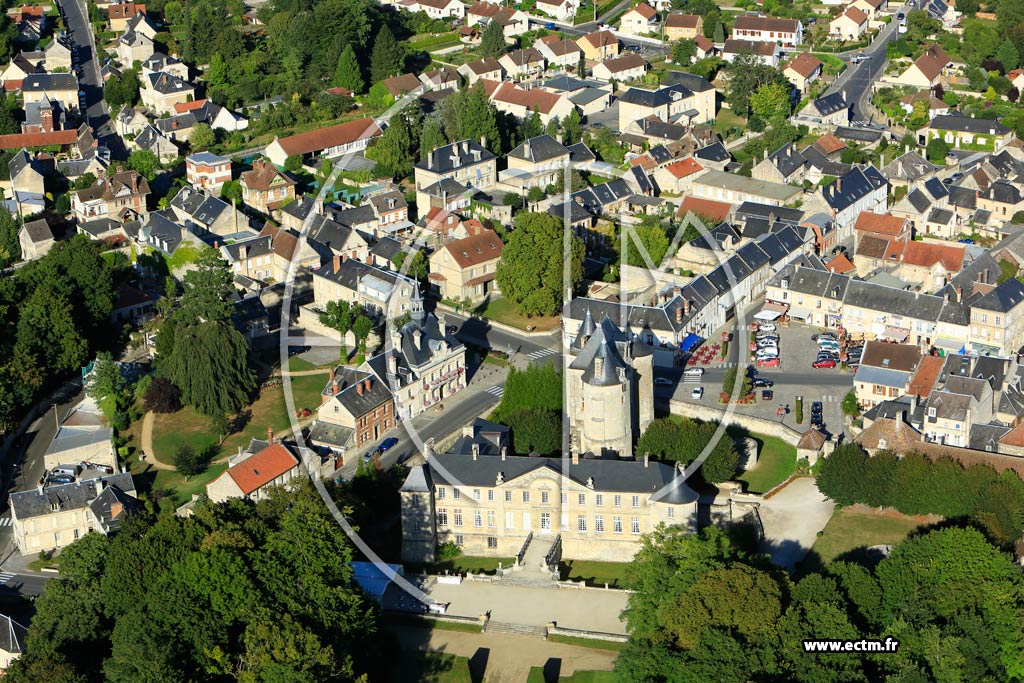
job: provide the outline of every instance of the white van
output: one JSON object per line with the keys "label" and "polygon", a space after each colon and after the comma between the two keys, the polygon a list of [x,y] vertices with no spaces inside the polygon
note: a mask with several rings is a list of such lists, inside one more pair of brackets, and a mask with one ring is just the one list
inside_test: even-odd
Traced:
{"label": "white van", "polygon": [[81,468],[77,465],[71,464],[62,464],[54,467],[50,474],[73,477],[77,477]]}

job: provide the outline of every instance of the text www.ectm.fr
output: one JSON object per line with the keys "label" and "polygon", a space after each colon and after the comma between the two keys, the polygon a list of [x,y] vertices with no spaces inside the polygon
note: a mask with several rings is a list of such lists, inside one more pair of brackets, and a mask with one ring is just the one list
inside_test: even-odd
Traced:
{"label": "text www.ectm.fr", "polygon": [[839,652],[858,653],[870,652],[885,653],[894,653],[898,651],[899,641],[887,636],[884,640],[803,640],[804,651],[808,653],[835,653]]}

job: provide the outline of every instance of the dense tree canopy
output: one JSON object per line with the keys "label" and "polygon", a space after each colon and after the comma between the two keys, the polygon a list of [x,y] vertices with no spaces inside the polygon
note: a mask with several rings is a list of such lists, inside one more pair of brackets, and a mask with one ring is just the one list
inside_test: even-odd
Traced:
{"label": "dense tree canopy", "polygon": [[[954,528],[931,531],[901,542],[875,569],[838,561],[795,582],[748,549],[754,545],[737,535],[738,528],[727,534],[713,527],[697,535],[673,526],[650,533],[631,565],[627,584],[633,589],[624,614],[631,640],[616,662],[616,681],[708,681],[824,683],[866,683],[870,681],[1016,681],[1024,674],[1020,625],[1024,612],[1024,579],[1009,557],[992,546],[976,531]],[[804,639],[884,639],[888,636],[900,642],[898,651],[884,655],[808,654],[803,647]]]}
{"label": "dense tree canopy", "polygon": [[648,454],[656,458],[688,465],[698,457],[710,442],[711,449],[700,469],[701,476],[706,482],[717,483],[731,479],[735,474],[739,457],[732,438],[728,433],[722,433],[712,444],[718,424],[698,421],[686,418],[660,418],[651,422],[638,441],[636,449],[637,454]]}
{"label": "dense tree canopy", "polygon": [[[564,254],[562,220],[549,214],[523,211],[515,217],[515,227],[504,249],[496,276],[500,288],[504,296],[516,304],[518,310],[525,315],[553,315],[561,309],[566,289],[576,290],[582,281],[582,263],[585,249],[581,239],[574,235],[570,236],[569,253]],[[563,284],[563,276],[567,263],[569,282]]]}
{"label": "dense tree canopy", "polygon": [[96,245],[84,236],[76,236],[70,240],[57,242],[47,255],[24,266],[13,275],[0,278],[0,426],[8,428],[18,412],[30,403],[37,393],[68,373],[77,372],[96,350],[110,342],[109,318],[115,297],[113,272],[107,261],[102,258]]}
{"label": "dense tree canopy", "polygon": [[311,487],[292,493],[279,492],[257,504],[239,498],[217,506],[201,505],[192,518],[165,516],[154,522],[138,515],[114,538],[90,533],[61,553],[61,580],[52,582],[36,603],[37,612],[28,636],[28,651],[4,676],[15,683],[92,680],[155,683],[177,680],[208,681],[353,681],[381,662],[375,608],[353,582],[350,544]]}

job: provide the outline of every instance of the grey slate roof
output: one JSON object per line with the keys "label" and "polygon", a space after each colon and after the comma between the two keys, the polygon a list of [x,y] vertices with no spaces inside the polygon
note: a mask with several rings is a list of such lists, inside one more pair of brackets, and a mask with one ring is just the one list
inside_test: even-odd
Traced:
{"label": "grey slate roof", "polygon": [[[391,400],[392,395],[385,382],[374,377],[372,373],[345,366],[338,366],[335,370],[335,386],[328,382],[321,395],[336,398],[349,413],[358,418],[379,406]],[[370,388],[366,391],[364,382],[370,380]],[[360,393],[359,386],[364,386],[364,390]]]}
{"label": "grey slate roof", "polygon": [[[41,492],[35,489],[10,493],[10,502],[16,516],[20,520],[51,514],[55,505],[60,510],[68,510],[85,509],[97,496],[95,480],[48,487]],[[122,492],[135,492],[135,486],[129,472],[97,478],[107,487],[115,487]]]}
{"label": "grey slate roof", "polygon": [[1005,313],[1010,311],[1024,301],[1024,284],[1015,278],[1010,278],[997,286],[991,291],[972,303],[972,307]]}
{"label": "grey slate roof", "polygon": [[582,457],[576,465],[559,458],[509,456],[502,460],[500,456],[482,455],[474,460],[471,455],[453,454],[435,454],[432,459],[437,464],[429,468],[433,484],[446,484],[464,486],[494,486],[500,472],[506,483],[539,469],[545,468],[585,486],[592,481],[594,491],[643,494],[655,494],[678,479],[678,486],[654,498],[659,501],[678,504],[694,502],[698,495],[684,483],[673,464],[652,461],[645,467],[642,461]]}
{"label": "grey slate roof", "polygon": [[970,430],[968,447],[974,450],[993,452],[998,452],[1000,439],[1010,431],[1010,427],[997,423],[992,424],[972,424]]}
{"label": "grey slate roof", "polygon": [[421,161],[415,167],[440,174],[448,173],[458,169],[496,159],[494,154],[481,145],[477,141],[469,140],[462,140],[436,149],[430,153],[432,164],[428,167],[428,161]]}
{"label": "grey slate roof", "polygon": [[679,83],[672,85],[666,85],[656,90],[648,90],[631,87],[619,97],[620,101],[649,108],[667,106],[676,98],[686,99],[693,96],[694,92],[684,85]]}
{"label": "grey slate roof", "polygon": [[774,206],[757,202],[747,201],[741,204],[736,210],[735,215],[738,220],[744,220],[750,217],[758,217],[767,218],[772,216],[776,219],[786,221],[793,223],[799,223],[802,219],[804,215],[803,211],[799,209]]}
{"label": "grey slate roof", "polygon": [[508,153],[508,156],[533,162],[540,163],[568,155],[568,149],[550,135],[544,134],[527,140]]}
{"label": "grey slate roof", "polygon": [[768,159],[779,171],[784,177],[788,177],[798,171],[806,165],[806,160],[793,144],[788,143],[769,155]]}
{"label": "grey slate roof", "polygon": [[1010,132],[1008,128],[997,120],[968,117],[961,114],[945,114],[934,116],[929,125],[930,129],[938,130],[990,135],[1004,135]]}
{"label": "grey slate roof", "polygon": [[732,159],[731,155],[722,143],[719,141],[698,150],[694,154],[695,158],[708,161],[719,162],[726,162]]}
{"label": "grey slate roof", "polygon": [[832,183],[822,189],[822,194],[828,205],[837,211],[844,210],[874,190],[886,186],[888,182],[877,169],[871,165],[863,169],[855,168]]}
{"label": "grey slate roof", "polygon": [[842,92],[838,92],[818,98],[813,101],[814,108],[821,114],[825,116],[849,108],[850,105],[846,102]]}
{"label": "grey slate roof", "polygon": [[22,82],[22,88],[23,92],[45,92],[78,90],[78,79],[74,74],[66,73],[53,73],[51,74],[31,74],[25,77]]}

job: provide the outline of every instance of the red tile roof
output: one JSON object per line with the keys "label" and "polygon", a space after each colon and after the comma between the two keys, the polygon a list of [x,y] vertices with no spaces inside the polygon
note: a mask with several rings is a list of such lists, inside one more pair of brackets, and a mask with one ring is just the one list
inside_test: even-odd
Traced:
{"label": "red tile roof", "polygon": [[202,108],[208,100],[203,99],[174,104],[174,109],[176,113],[181,114],[196,110]]}
{"label": "red tile roof", "polygon": [[666,28],[696,28],[700,17],[696,15],[671,12],[666,19]]}
{"label": "red tile roof", "polygon": [[703,167],[691,157],[672,163],[664,168],[677,179],[681,179],[703,170]]}
{"label": "red tile roof", "polygon": [[912,378],[908,386],[908,394],[912,395],[916,394],[918,397],[923,399],[928,397],[945,363],[945,359],[941,357],[928,355],[922,358],[918,366],[917,371]]}
{"label": "red tile roof", "polygon": [[500,258],[503,248],[503,244],[496,233],[491,230],[485,230],[463,239],[450,242],[442,248],[448,251],[460,268],[464,269],[476,266],[489,261]]}
{"label": "red tile roof", "polygon": [[143,4],[139,4],[128,2],[113,4],[108,5],[107,9],[108,15],[108,19],[112,20],[126,18],[131,18],[138,14],[146,14],[146,6]]}
{"label": "red tile roof", "polygon": [[849,6],[843,15],[855,22],[858,26],[868,21],[868,16],[864,11],[856,7]]}
{"label": "red tile roof", "polygon": [[401,75],[383,80],[382,82],[392,96],[397,98],[407,93],[412,92],[423,86],[416,76],[410,73],[406,73]]}
{"label": "red tile roof", "polygon": [[681,217],[692,211],[696,216],[710,218],[719,221],[725,220],[728,216],[732,208],[732,204],[689,196],[684,199],[676,216]]}
{"label": "red tile roof", "polygon": [[822,62],[810,52],[805,52],[798,55],[790,61],[786,68],[790,69],[805,78],[809,77],[814,71],[822,66]]}
{"label": "red tile roof", "polygon": [[863,211],[858,217],[854,227],[855,231],[868,232],[893,236],[899,235],[905,228],[907,221],[906,219],[893,216],[890,214],[879,214],[867,211]]}
{"label": "red tile roof", "polygon": [[653,17],[657,14],[655,10],[651,7],[645,3],[641,3],[634,7],[633,7],[631,11],[638,13],[646,19],[649,19]]}
{"label": "red tile roof", "polygon": [[833,133],[826,133],[813,143],[823,154],[828,155],[846,149],[847,145],[838,138]]}
{"label": "red tile roof", "polygon": [[282,444],[274,444],[253,455],[241,463],[228,469],[227,473],[242,491],[246,495],[268,484],[290,470],[298,466],[298,461]]}
{"label": "red tile roof", "polygon": [[358,140],[373,138],[382,135],[382,131],[374,119],[368,117],[282,138],[277,141],[287,155],[307,154],[354,142]]}
{"label": "red tile roof", "polygon": [[51,146],[61,146],[74,144],[78,138],[78,132],[72,129],[43,133],[31,133],[0,135],[0,149],[8,149],[29,148]]}
{"label": "red tile roof", "polygon": [[942,70],[950,61],[950,59],[943,49],[938,45],[933,45],[913,63],[928,80],[933,80],[940,75]]}
{"label": "red tile roof", "polygon": [[833,273],[844,274],[855,270],[855,267],[844,253],[841,253],[830,260],[826,265],[827,269]]}
{"label": "red tile roof", "polygon": [[618,45],[618,39],[608,30],[592,32],[583,36],[578,41],[585,41],[593,47],[600,47],[610,45]]}
{"label": "red tile roof", "polygon": [[965,253],[965,248],[957,246],[913,241],[907,243],[903,253],[903,262],[912,265],[931,267],[940,262],[946,270],[952,272],[958,272],[962,270]]}
{"label": "red tile roof", "polygon": [[542,114],[547,114],[555,107],[563,96],[537,89],[525,90],[513,83],[508,81],[498,82],[481,79],[488,97],[492,100],[524,107],[528,111],[536,110]]}

